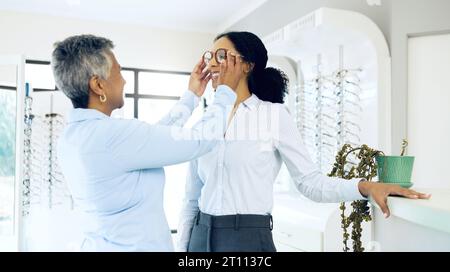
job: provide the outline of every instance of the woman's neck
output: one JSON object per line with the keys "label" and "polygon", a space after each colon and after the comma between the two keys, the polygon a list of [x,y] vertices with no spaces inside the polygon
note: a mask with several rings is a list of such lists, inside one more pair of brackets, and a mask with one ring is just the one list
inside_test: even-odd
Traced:
{"label": "woman's neck", "polygon": [[94,109],[99,111],[103,113],[108,116],[111,116],[112,110],[106,103],[99,103],[91,102],[92,100],[91,98],[89,102],[87,108],[90,109]]}
{"label": "woman's neck", "polygon": [[[232,119],[236,112],[240,104],[241,103],[250,97],[251,95],[250,91],[246,82],[244,83],[241,81],[236,90],[237,99],[231,112],[230,113],[228,120],[228,125],[230,124]],[[227,129],[228,131],[228,126]]]}
{"label": "woman's neck", "polygon": [[235,108],[239,106],[239,104],[246,100],[247,99],[251,96],[251,93],[246,82],[244,83],[240,83],[237,88],[236,91],[237,98],[234,106]]}

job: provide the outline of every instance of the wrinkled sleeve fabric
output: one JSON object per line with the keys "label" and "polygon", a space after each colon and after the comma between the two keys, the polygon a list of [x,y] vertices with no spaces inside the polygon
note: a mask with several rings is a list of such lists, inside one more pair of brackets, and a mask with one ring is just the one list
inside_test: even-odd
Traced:
{"label": "wrinkled sleeve fabric", "polygon": [[154,125],[136,120],[116,120],[113,126],[111,126],[111,131],[108,141],[108,146],[111,150],[112,158],[116,166],[126,171],[132,171],[151,168],[157,168],[180,163],[192,160],[208,152],[218,143],[226,129],[226,119],[236,99],[236,94],[228,87],[224,85],[220,85],[217,89],[215,96],[214,103],[208,107],[202,118],[196,125],[191,128],[183,128],[176,126]]}
{"label": "wrinkled sleeve fabric", "polygon": [[343,180],[343,179],[329,177],[321,173],[318,167],[313,163],[303,142],[300,134],[294,122],[292,117],[285,106],[277,103],[276,108],[278,115],[278,130],[274,137],[275,141],[275,145],[291,176],[296,187],[303,195],[312,200],[318,202],[325,202],[332,203],[366,199],[360,192],[358,188],[358,184],[362,179]]}

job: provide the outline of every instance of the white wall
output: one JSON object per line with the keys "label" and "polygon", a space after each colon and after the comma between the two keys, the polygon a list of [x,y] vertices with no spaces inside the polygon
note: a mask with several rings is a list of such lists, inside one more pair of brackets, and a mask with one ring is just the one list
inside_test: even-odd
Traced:
{"label": "white wall", "polygon": [[427,33],[450,32],[450,16],[448,16],[450,8],[450,1],[446,0],[391,0],[392,4],[391,39],[390,43],[392,58],[392,146],[394,151],[400,152],[401,140],[407,135],[407,121],[408,111],[407,103],[408,89],[408,37],[420,34],[421,35]]}
{"label": "white wall", "polygon": [[211,46],[214,36],[213,34],[180,32],[178,31],[158,29],[134,25],[129,25],[72,19],[33,14],[4,11],[0,11],[0,31],[2,38],[0,45],[0,54],[24,54],[30,59],[50,60],[54,42],[62,40],[68,36],[87,33],[104,36],[112,40],[116,46],[115,50],[119,63],[124,67],[132,67],[167,70],[191,71],[193,66],[199,59],[202,53]]}
{"label": "white wall", "polygon": [[[112,40],[116,46],[114,51],[118,60],[122,67],[142,68],[190,72],[204,51],[210,48],[213,42],[214,34],[197,33],[151,28],[142,26],[75,19],[36,14],[5,11],[0,11],[0,31],[2,38],[0,45],[0,55],[17,54],[23,54],[28,59],[50,61],[54,42],[62,40],[72,35],[83,34],[91,34],[103,36]],[[71,106],[66,97],[56,93],[55,98],[55,105],[60,105],[61,113],[65,113]],[[48,108],[49,98],[42,97],[41,106]],[[122,111],[118,110],[114,113],[122,116]],[[46,106],[42,103],[46,101]]]}
{"label": "white wall", "polygon": [[[450,0],[381,0],[382,6],[368,6],[366,0],[269,0],[257,9],[231,27],[229,29],[251,31],[263,36],[268,34],[288,23],[309,13],[320,7],[325,7],[350,10],[364,14],[374,21],[383,32],[390,46],[392,58],[392,91],[391,98],[392,112],[391,129],[392,133],[391,144],[393,152],[400,152],[401,142],[407,132],[407,106],[408,70],[408,36],[419,34],[450,31],[450,17],[447,13],[450,9]],[[270,18],[270,23],[261,24],[268,18]]]}
{"label": "white wall", "polygon": [[418,187],[433,188],[450,188],[450,178],[447,173],[450,162],[450,110],[449,106],[450,100],[450,34],[409,38],[408,100],[408,123],[409,155],[416,156],[412,180]]}
{"label": "white wall", "polygon": [[[369,6],[365,0],[278,0],[268,0],[257,9],[230,27],[230,29],[237,30],[241,30],[245,29],[254,32],[259,35],[264,36],[291,22],[308,14],[319,8],[324,7],[349,10],[361,13],[367,16],[378,25],[388,39],[390,35],[390,8],[391,2],[397,0],[386,0],[382,1],[382,6]],[[260,23],[267,21],[267,18],[270,18],[270,23]]]}

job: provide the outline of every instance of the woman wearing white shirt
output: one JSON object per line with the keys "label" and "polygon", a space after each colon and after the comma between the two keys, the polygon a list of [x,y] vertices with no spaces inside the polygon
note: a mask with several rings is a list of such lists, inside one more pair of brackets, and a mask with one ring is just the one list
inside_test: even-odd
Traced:
{"label": "woman wearing white shirt", "polygon": [[[428,198],[429,196],[395,186],[370,182],[364,182],[358,179],[342,181],[322,175],[318,168],[312,163],[291,115],[283,104],[288,80],[282,71],[272,68],[266,68],[268,58],[266,49],[260,39],[254,34],[247,32],[229,32],[218,36],[211,51],[204,53],[204,59],[213,75],[218,72],[220,63],[226,60],[226,51],[238,52],[243,60],[243,74],[237,89],[237,100],[230,116],[226,132],[221,142],[209,153],[191,163],[187,179],[185,200],[178,229],[179,233],[178,250],[183,251],[276,251],[271,234],[271,212],[273,204],[273,184],[283,162],[285,163],[298,190],[307,197],[318,202],[338,202],[364,199],[369,196],[378,203],[387,217],[389,212],[386,202],[388,195],[399,195],[411,198]],[[213,76],[212,83],[215,89],[218,83]]]}

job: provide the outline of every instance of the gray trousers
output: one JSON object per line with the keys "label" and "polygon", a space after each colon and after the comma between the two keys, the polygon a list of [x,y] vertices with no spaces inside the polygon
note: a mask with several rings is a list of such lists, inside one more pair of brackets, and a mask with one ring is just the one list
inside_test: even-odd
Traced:
{"label": "gray trousers", "polygon": [[272,215],[236,215],[214,216],[199,212],[195,219],[188,247],[188,252],[277,252],[273,242],[272,233]]}

